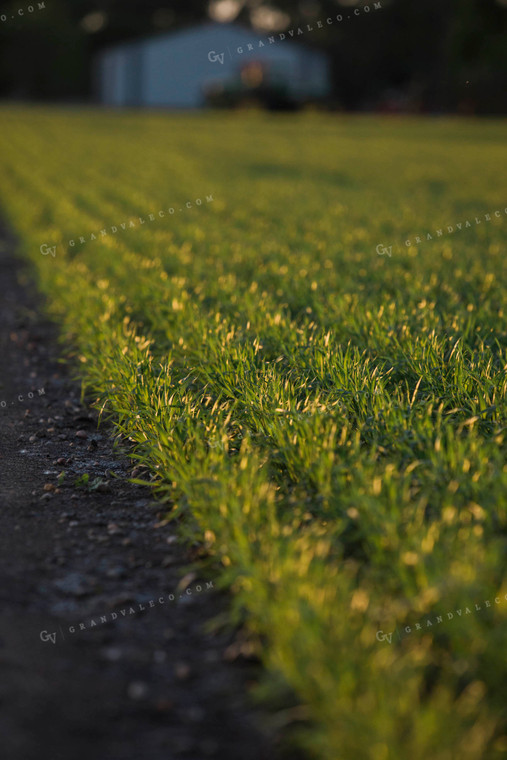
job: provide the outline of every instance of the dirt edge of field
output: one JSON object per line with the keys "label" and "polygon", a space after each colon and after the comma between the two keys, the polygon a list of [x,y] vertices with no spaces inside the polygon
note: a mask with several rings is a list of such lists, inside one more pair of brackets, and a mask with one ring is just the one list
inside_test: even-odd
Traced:
{"label": "dirt edge of field", "polygon": [[0,732],[5,760],[124,760],[186,758],[197,760],[219,757],[223,760],[273,760],[282,756],[280,734],[267,727],[267,714],[253,707],[247,692],[260,676],[260,664],[243,656],[241,633],[204,631],[205,625],[228,607],[228,597],[216,590],[213,578],[186,573],[191,558],[176,540],[174,527],[163,523],[163,511],[146,488],[129,483],[133,465],[115,449],[106,425],[97,426],[97,415],[80,404],[80,385],[70,379],[67,367],[59,359],[56,326],[45,317],[28,269],[15,257],[16,241],[7,226],[0,222],[0,268],[2,279],[1,325],[3,369],[0,379],[0,415],[2,422],[0,453],[2,526],[0,532],[0,592],[3,607],[0,622]]}

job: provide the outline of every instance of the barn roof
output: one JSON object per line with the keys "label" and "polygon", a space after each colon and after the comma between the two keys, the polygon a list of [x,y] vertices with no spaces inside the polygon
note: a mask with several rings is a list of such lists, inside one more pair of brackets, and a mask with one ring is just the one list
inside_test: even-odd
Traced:
{"label": "barn roof", "polygon": [[[237,44],[246,44],[268,39],[273,36],[277,37],[281,32],[262,33],[243,25],[235,23],[223,23],[207,21],[174,31],[156,33],[108,46],[100,50],[99,54],[136,47],[153,43],[180,41],[194,37],[198,37],[202,40],[209,36],[211,42],[218,45],[217,34],[223,35],[223,32],[230,32]],[[306,43],[295,42],[286,36],[285,40],[277,40],[277,46],[283,42],[283,47],[294,52],[303,50],[307,52],[320,55],[325,57],[326,53]]]}

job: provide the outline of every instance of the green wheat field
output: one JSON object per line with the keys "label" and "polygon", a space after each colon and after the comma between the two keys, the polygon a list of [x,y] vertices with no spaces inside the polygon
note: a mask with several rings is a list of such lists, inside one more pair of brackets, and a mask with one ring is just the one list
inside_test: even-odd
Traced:
{"label": "green wheat field", "polygon": [[507,133],[505,121],[247,113],[195,115],[8,107],[0,109],[0,203],[60,330],[65,350],[90,399],[130,442],[133,459],[149,467],[151,481],[179,528],[182,541],[200,546],[205,571],[232,594],[229,624],[243,624],[266,673],[256,693],[309,757],[325,760],[498,760],[507,756],[507,480],[506,451],[507,329],[506,325]]}

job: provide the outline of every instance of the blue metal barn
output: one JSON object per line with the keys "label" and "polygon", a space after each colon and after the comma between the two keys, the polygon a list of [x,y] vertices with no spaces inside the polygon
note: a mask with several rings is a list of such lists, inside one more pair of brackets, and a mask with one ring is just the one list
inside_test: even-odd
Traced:
{"label": "blue metal barn", "polygon": [[327,57],[280,33],[262,36],[239,25],[209,23],[186,30],[115,46],[101,52],[96,58],[96,76],[99,102],[109,106],[200,108],[206,104],[206,93],[240,77],[242,71],[256,65],[271,72],[278,82],[283,81],[295,100],[326,97],[330,90],[330,77]]}

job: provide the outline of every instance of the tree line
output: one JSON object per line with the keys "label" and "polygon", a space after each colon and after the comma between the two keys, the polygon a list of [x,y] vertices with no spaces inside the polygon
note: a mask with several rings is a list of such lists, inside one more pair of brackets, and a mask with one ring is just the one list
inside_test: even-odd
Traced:
{"label": "tree line", "polygon": [[[507,4],[504,0],[381,0],[382,10],[364,14],[339,25],[325,26],[304,42],[327,52],[331,64],[334,87],[333,99],[339,108],[354,110],[385,109],[436,113],[452,111],[474,114],[505,114],[507,99],[507,47],[505,43]],[[119,42],[177,30],[209,19],[209,4],[203,0],[47,0],[31,3],[27,0],[11,0],[0,4],[0,82],[0,94],[3,98],[80,102],[93,99],[95,70],[93,64],[94,56],[99,50]],[[269,7],[287,13],[293,26],[352,11],[350,5],[333,0],[269,0]],[[235,21],[248,26],[253,3],[246,0]],[[358,0],[357,7],[368,4]]]}

